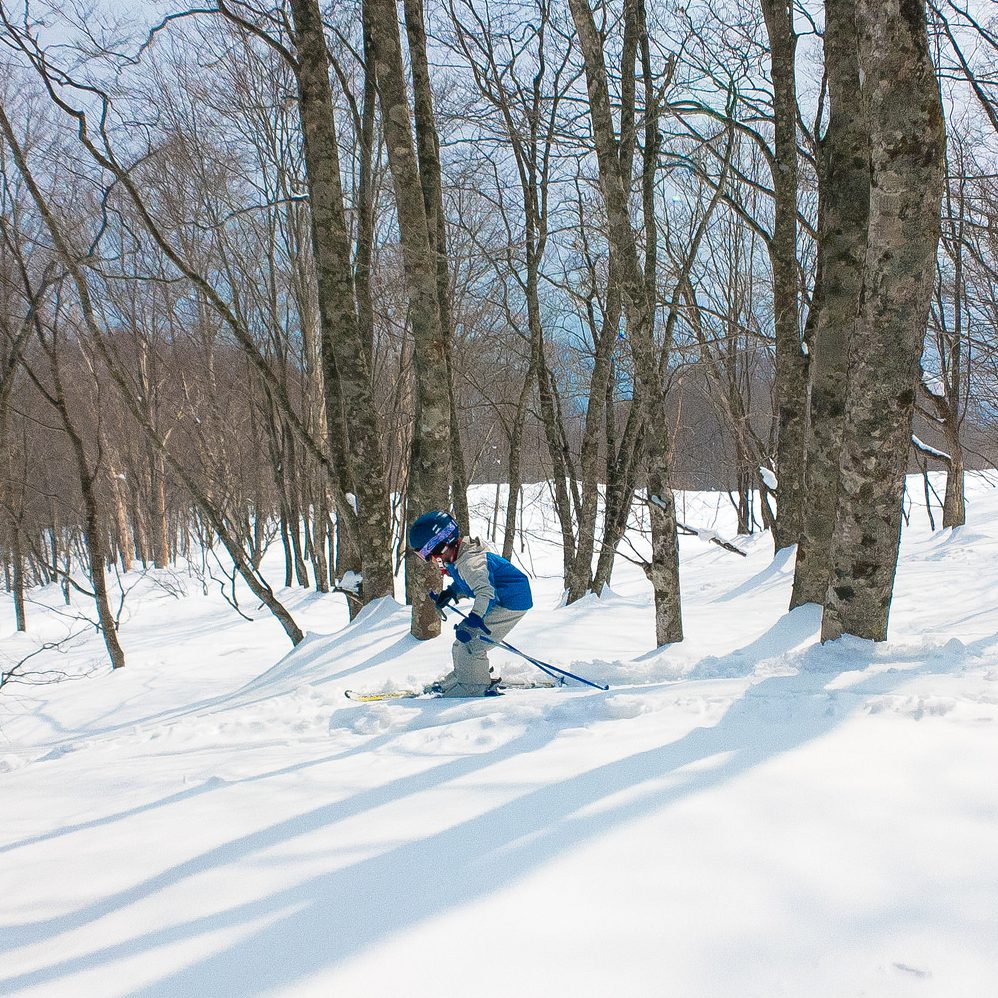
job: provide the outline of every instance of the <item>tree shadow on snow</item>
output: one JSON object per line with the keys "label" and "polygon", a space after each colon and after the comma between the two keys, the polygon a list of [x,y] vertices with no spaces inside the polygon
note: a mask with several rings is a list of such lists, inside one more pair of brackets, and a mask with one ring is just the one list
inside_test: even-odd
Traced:
{"label": "tree shadow on snow", "polygon": [[[396,779],[286,819],[206,851],[112,895],[100,899],[76,911],[36,921],[4,926],[0,953],[10,952],[81,928],[206,871],[220,869],[247,856],[337,824],[369,811],[435,788],[472,774],[490,763],[541,748],[558,730],[550,726],[536,726],[490,752],[452,759],[421,772]],[[231,920],[223,913],[194,931],[184,925],[149,934],[144,940],[130,940],[79,958],[58,963],[43,971],[0,979],[0,995],[13,986],[27,986],[93,967],[103,961],[123,958],[167,942],[195,936],[211,927],[240,923],[253,914]],[[73,826],[65,831],[93,830],[131,816],[240,783],[262,782],[273,777],[289,775],[364,751],[376,751],[407,731],[388,732],[362,745],[315,760],[307,760],[276,770],[231,781],[215,779],[145,805]],[[59,836],[59,830],[9,845],[10,850]],[[427,701],[426,708],[441,714],[453,709],[454,701]]]}
{"label": "tree shadow on snow", "polygon": [[761,593],[775,585],[784,586],[787,579],[792,577],[796,555],[796,545],[776,552],[770,563],[760,571],[731,590],[717,597],[714,602],[720,603],[729,602],[749,593]]}
{"label": "tree shadow on snow", "polygon": [[[538,788],[461,823],[219,913],[155,931],[29,972],[0,980],[0,989],[37,986],[82,971],[151,952],[159,947],[228,928],[250,929],[236,942],[135,992],[148,997],[211,992],[214,997],[258,995],[285,988],[330,968],[415,925],[505,889],[552,861],[628,822],[665,813],[673,805],[728,782],[774,758],[825,735],[862,704],[865,696],[909,680],[916,670],[864,677],[844,690],[828,691],[835,655],[805,655],[805,669],[798,675],[773,677],[754,683],[712,727],[698,727],[673,741]],[[203,872],[221,869],[259,851],[291,841],[297,836],[325,830],[335,850],[335,824],[371,809],[423,793],[484,770],[518,754],[542,749],[559,731],[556,725],[532,724],[519,737],[487,753],[463,757],[315,809],[210,850],[119,893],[69,915],[30,926],[45,936],[77,929]],[[849,650],[849,669],[861,670],[873,660],[873,644],[859,643]],[[10,926],[16,946],[19,928]],[[591,694],[595,701],[614,694]],[[709,759],[711,766],[693,765]]]}
{"label": "tree shadow on snow", "polygon": [[[395,738],[395,733],[386,733],[342,751],[292,764],[273,770],[233,779],[209,777],[201,783],[169,795],[113,813],[52,829],[46,832],[23,839],[0,845],[0,855],[76,833],[110,827],[118,821],[149,812],[229,787],[260,782],[274,778],[300,773],[309,769],[336,762],[360,753],[376,751]],[[15,947],[0,944],[0,952],[5,952]],[[36,923],[37,927],[51,926],[54,922]],[[49,928],[42,931],[42,938],[53,930]],[[23,937],[16,945],[27,945]],[[29,927],[23,925],[22,932]]]}

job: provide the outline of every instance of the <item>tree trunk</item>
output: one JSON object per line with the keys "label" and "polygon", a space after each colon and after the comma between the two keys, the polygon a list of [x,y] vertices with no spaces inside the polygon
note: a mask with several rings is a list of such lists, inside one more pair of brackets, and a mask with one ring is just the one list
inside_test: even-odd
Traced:
{"label": "tree trunk", "polygon": [[[376,114],[377,106],[377,92],[374,72],[367,70],[364,79],[363,99],[358,139],[360,147],[356,197],[357,231],[354,261],[354,278],[359,330],[366,349],[369,364],[373,366],[374,328],[374,310],[371,286],[375,236],[375,202],[377,195],[376,170],[377,146]],[[369,34],[365,23],[363,30],[363,54],[365,66],[370,67],[373,63]]]}
{"label": "tree trunk", "polygon": [[609,585],[615,560],[616,550],[626,531],[637,480],[637,469],[642,460],[646,429],[642,421],[639,396],[633,398],[625,427],[618,444],[615,433],[612,394],[615,379],[611,378],[607,391],[606,414],[606,441],[607,459],[606,494],[600,550],[593,581],[593,591],[601,592],[604,585]]}
{"label": "tree trunk", "polygon": [[312,557],[317,591],[321,593],[328,593],[330,589],[330,574],[329,561],[327,556],[328,540],[331,531],[327,505],[324,497],[316,509],[312,535]]}
{"label": "tree trunk", "polygon": [[457,410],[453,366],[453,322],[450,298],[450,281],[446,234],[446,220],[443,209],[441,167],[427,55],[423,0],[404,0],[405,21],[409,47],[413,87],[416,148],[430,245],[435,254],[436,284],[441,335],[445,345],[444,351],[449,410],[451,485],[452,503],[457,520],[467,529],[469,522],[467,495],[468,485]]}
{"label": "tree trunk", "polygon": [[153,524],[154,546],[154,564],[157,569],[163,569],[168,567],[169,561],[165,463],[161,454],[157,453],[154,457],[152,471]]}
{"label": "tree trunk", "polygon": [[106,648],[113,670],[125,666],[125,656],[118,639],[114,615],[111,610],[106,576],[107,560],[103,544],[103,535],[98,503],[93,486],[93,478],[85,473],[80,476],[84,495],[85,533],[98,616]]}
{"label": "tree trunk", "polygon": [[[326,400],[330,437],[337,433],[340,408],[349,413],[347,428],[353,484],[357,499],[356,527],[361,550],[364,602],[395,592],[390,555],[391,517],[380,431],[372,389],[367,350],[360,334],[354,305],[348,234],[345,219],[333,101],[328,77],[329,63],[318,0],[291,0],[297,54],[296,71],[312,223],[312,235],[318,290],[324,378],[327,392],[338,383],[339,397]],[[353,510],[340,508],[339,517],[353,518]]]}
{"label": "tree trunk", "polygon": [[[409,315],[412,328],[416,400],[408,504],[409,518],[432,509],[448,509],[449,501],[451,438],[451,410],[447,379],[449,345],[442,331],[439,308],[435,228],[432,238],[424,200],[412,193],[424,190],[414,145],[396,9],[393,0],[365,0],[364,11],[373,56],[386,148],[393,181],[409,301]],[[407,573],[412,581],[413,612],[411,629],[414,636],[425,640],[440,633],[440,618],[427,593],[440,585],[438,570],[410,553],[407,559]],[[433,145],[432,136],[421,138],[424,147]]]}
{"label": "tree trunk", "polygon": [[508,474],[507,472],[508,488],[502,548],[502,556],[508,560],[512,557],[515,540],[518,503],[523,482],[521,467],[523,434],[526,418],[529,398],[534,379],[534,365],[531,359],[518,399],[509,436]]}
{"label": "tree trunk", "polygon": [[774,225],[769,247],[773,278],[773,300],[776,355],[775,387],[778,428],[777,454],[778,508],[774,539],[777,551],[798,542],[802,522],[804,493],[803,486],[807,416],[806,407],[807,358],[803,351],[799,330],[797,239],[797,198],[798,190],[797,109],[795,68],[796,36],[793,26],[793,4],[783,0],[760,0],[770,41],[772,83],[774,94],[775,149],[773,161]]}
{"label": "tree trunk", "polygon": [[821,640],[834,639],[846,633],[878,641],[886,638],[900,536],[903,493],[919,364],[934,277],[944,176],[945,128],[938,84],[928,44],[924,0],[861,0],[855,5],[861,73],[870,129],[871,177],[869,232],[862,305],[850,350],[849,383],[841,457],[841,483],[832,550],[832,571],[824,606]]}
{"label": "tree trunk", "polygon": [[26,632],[25,591],[23,556],[19,525],[12,519],[11,528],[13,571],[13,593],[15,612],[16,630],[20,632]]}
{"label": "tree trunk", "polygon": [[132,519],[137,557],[141,561],[143,570],[147,569],[151,558],[150,528],[148,520],[147,505],[145,493],[146,477],[146,471],[144,466],[134,471],[130,479],[130,492],[133,514]]}
{"label": "tree trunk", "polygon": [[742,448],[739,449],[737,480],[737,534],[742,535],[747,535],[753,532],[753,518],[751,504],[752,491],[751,486],[753,479],[748,471]]}
{"label": "tree trunk", "polygon": [[130,526],[123,485],[125,477],[112,460],[109,464],[109,477],[114,509],[115,533],[123,571],[130,572],[135,558],[135,544]]}
{"label": "tree trunk", "polygon": [[826,594],[839,485],[839,463],[845,406],[850,343],[858,318],[866,255],[870,194],[869,138],[861,86],[853,0],[826,0],[825,67],[829,90],[830,118],[820,149],[822,165],[819,175],[820,216],[816,286],[813,302],[812,378],[806,476],[807,504],[797,554],[791,608],[807,603],[822,603]]}
{"label": "tree trunk", "polygon": [[554,503],[560,526],[562,540],[563,578],[567,579],[574,555],[575,545],[574,517],[568,484],[570,475],[574,475],[558,416],[551,374],[544,353],[544,337],[541,316],[535,260],[528,263],[528,278],[526,284],[527,307],[532,359],[531,368],[537,372],[538,399],[548,452],[552,465],[552,487]]}
{"label": "tree trunk", "polygon": [[580,456],[580,477],[581,507],[578,513],[577,539],[574,556],[566,577],[567,602],[571,603],[583,597],[592,587],[599,491],[598,486],[598,465],[600,433],[604,424],[604,414],[612,372],[612,353],[617,339],[620,311],[619,300],[613,291],[608,291],[608,300],[595,350],[595,355]]}
{"label": "tree trunk", "polygon": [[284,462],[288,512],[288,528],[292,544],[294,561],[295,577],[298,585],[303,588],[309,588],[309,581],[302,541],[302,530],[304,526],[305,511],[302,507],[301,478],[299,474],[297,452],[294,439],[284,426],[282,427]]}
{"label": "tree trunk", "polygon": [[119,642],[114,615],[111,610],[106,578],[107,560],[99,503],[94,487],[97,471],[91,471],[87,460],[84,443],[71,417],[59,373],[57,355],[58,347],[54,342],[49,346],[42,345],[48,353],[54,386],[54,395],[45,394],[59,414],[74,455],[83,501],[83,530],[100,630],[113,670],[125,666],[124,653]]}
{"label": "tree trunk", "polygon": [[943,510],[943,528],[963,526],[966,522],[965,473],[963,454],[958,428],[948,429],[947,436],[947,444],[950,460],[947,471]]}

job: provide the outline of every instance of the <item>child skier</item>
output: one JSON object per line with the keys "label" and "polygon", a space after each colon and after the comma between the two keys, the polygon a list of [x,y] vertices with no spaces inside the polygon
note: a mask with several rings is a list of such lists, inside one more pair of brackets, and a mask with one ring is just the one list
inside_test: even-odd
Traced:
{"label": "child skier", "polygon": [[442,592],[432,597],[440,609],[461,598],[474,599],[472,611],[455,626],[456,640],[452,649],[453,669],[433,687],[445,697],[474,697],[493,693],[501,678],[492,676],[487,657],[490,643],[482,640],[483,635],[493,642],[502,641],[532,606],[530,585],[526,575],[501,556],[490,552],[476,539],[462,539],[457,522],[447,512],[433,511],[423,515],[414,521],[409,530],[409,542],[423,560],[431,560],[451,578],[451,584]]}

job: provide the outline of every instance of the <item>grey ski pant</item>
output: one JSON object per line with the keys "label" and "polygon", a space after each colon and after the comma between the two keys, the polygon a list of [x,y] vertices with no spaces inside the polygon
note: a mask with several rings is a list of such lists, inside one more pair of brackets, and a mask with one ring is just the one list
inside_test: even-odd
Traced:
{"label": "grey ski pant", "polygon": [[[453,697],[480,696],[488,689],[493,678],[490,673],[487,655],[493,645],[476,637],[466,643],[455,641],[452,649],[453,669],[442,681],[443,695]],[[493,641],[502,641],[527,611],[523,610],[510,610],[497,605],[485,615],[484,620],[491,632],[487,637]]]}

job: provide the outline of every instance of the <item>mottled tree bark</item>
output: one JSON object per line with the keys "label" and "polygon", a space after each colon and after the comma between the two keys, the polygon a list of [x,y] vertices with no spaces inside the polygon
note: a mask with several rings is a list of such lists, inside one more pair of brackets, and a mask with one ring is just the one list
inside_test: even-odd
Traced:
{"label": "mottled tree bark", "polygon": [[943,529],[965,525],[966,519],[965,480],[965,467],[961,436],[963,394],[962,379],[962,350],[963,340],[961,295],[962,291],[962,247],[957,249],[956,274],[957,303],[954,334],[948,359],[948,375],[945,380],[946,394],[944,399],[937,399],[949,459],[943,509]]}
{"label": "mottled tree bark", "polygon": [[799,329],[797,241],[797,196],[798,190],[797,109],[795,63],[797,37],[793,25],[793,4],[783,0],[760,0],[770,42],[775,138],[773,159],[774,227],[768,246],[773,276],[773,300],[776,353],[775,387],[778,434],[777,446],[778,508],[773,540],[777,550],[797,543],[801,531],[804,500],[803,486],[807,413],[807,358],[803,350]]}
{"label": "mottled tree bark", "polygon": [[[367,351],[369,364],[373,364],[374,332],[374,310],[371,283],[373,268],[375,233],[375,201],[377,194],[375,171],[377,152],[377,131],[376,127],[377,93],[374,72],[365,72],[362,103],[358,125],[359,157],[356,198],[357,230],[354,263],[354,284],[360,333]],[[365,26],[363,30],[363,53],[366,68],[372,62],[370,38]]]}
{"label": "mottled tree bark", "polygon": [[[416,405],[408,499],[410,518],[432,509],[449,508],[451,436],[451,397],[448,388],[448,346],[441,326],[438,295],[436,238],[431,236],[413,134],[396,9],[393,0],[364,0],[364,15],[373,59],[387,154],[392,176],[409,301],[409,316],[412,328]],[[410,552],[406,560],[413,608],[411,631],[417,638],[430,638],[440,633],[440,618],[427,592],[440,587],[439,571]]]}
{"label": "mottled tree bark", "polygon": [[[391,520],[383,452],[366,348],[359,329],[354,301],[348,232],[346,226],[332,95],[329,80],[329,59],[317,0],[291,0],[297,58],[294,68],[298,85],[318,291],[324,380],[329,392],[337,384],[340,391],[326,401],[327,419],[335,422],[341,410],[349,414],[346,424],[350,448],[350,480],[357,498],[357,528],[362,566],[364,603],[395,591],[390,554]],[[339,509],[339,516],[352,517],[351,509]]]}
{"label": "mottled tree bark", "polygon": [[807,500],[797,554],[791,608],[808,602],[823,603],[827,589],[831,548],[839,487],[839,464],[845,406],[850,342],[858,319],[866,255],[870,192],[869,138],[861,88],[853,0],[826,0],[825,66],[830,104],[829,125],[820,145],[821,167],[819,174],[820,211],[816,287],[812,305],[811,376],[810,423],[805,477]]}
{"label": "mottled tree bark", "polygon": [[946,487],[944,496],[943,517],[942,527],[947,528],[962,526],[966,523],[965,479],[965,470],[962,449],[958,435],[949,441],[951,459],[947,471]]}
{"label": "mottled tree bark", "polygon": [[902,499],[919,365],[934,275],[944,174],[945,131],[941,101],[927,37],[924,0],[858,0],[856,9],[861,75],[870,128],[871,178],[869,230],[862,305],[850,349],[848,394],[840,462],[841,484],[832,549],[832,570],[824,606],[821,635],[823,641],[848,634],[878,641],[886,638],[900,536]]}
{"label": "mottled tree bark", "polygon": [[[644,421],[649,430],[645,442],[652,531],[652,560],[647,572],[655,595],[656,643],[660,645],[681,641],[683,636],[681,612],[677,535],[670,475],[671,443],[667,429],[670,424],[664,387],[659,370],[660,349],[654,337],[655,300],[639,259],[638,244],[630,218],[628,193],[619,158],[619,148],[614,133],[603,46],[586,0],[570,0],[570,8],[583,52],[591,119],[602,189],[608,217],[608,235],[617,265],[622,302],[634,360],[636,378],[640,381]],[[638,16],[639,7],[634,0],[625,7],[625,16]]]}

